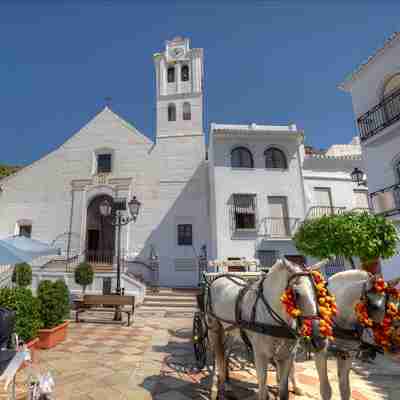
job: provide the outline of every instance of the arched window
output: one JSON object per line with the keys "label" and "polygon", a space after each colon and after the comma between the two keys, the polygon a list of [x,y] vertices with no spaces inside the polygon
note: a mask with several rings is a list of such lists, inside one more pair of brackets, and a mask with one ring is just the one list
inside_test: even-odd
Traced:
{"label": "arched window", "polygon": [[265,156],[265,167],[268,169],[287,169],[287,162],[285,154],[280,149],[274,148],[273,147],[267,149],[264,154]]}
{"label": "arched window", "polygon": [[191,120],[191,107],[190,103],[186,102],[184,103],[183,104],[183,109],[182,107],[183,116],[183,120]]}
{"label": "arched window", "polygon": [[175,104],[171,103],[168,106],[168,121],[176,121],[176,108]]}
{"label": "arched window", "polygon": [[189,79],[189,66],[187,65],[183,65],[181,69],[181,80],[184,81],[188,81]]}
{"label": "arched window", "polygon": [[253,158],[251,153],[247,148],[243,147],[238,147],[234,149],[233,149],[231,153],[231,166],[234,168],[253,168]]}
{"label": "arched window", "polygon": [[175,67],[168,67],[167,74],[167,79],[168,83],[176,82],[175,81]]}

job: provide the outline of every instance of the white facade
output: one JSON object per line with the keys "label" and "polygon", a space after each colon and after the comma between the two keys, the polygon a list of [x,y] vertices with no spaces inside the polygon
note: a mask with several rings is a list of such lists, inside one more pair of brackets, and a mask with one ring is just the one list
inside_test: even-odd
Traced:
{"label": "white facade", "polygon": [[[340,88],[351,93],[355,118],[358,124],[361,141],[362,154],[368,179],[368,186],[371,197],[371,203],[374,207],[376,212],[387,211],[386,215],[397,223],[399,205],[398,188],[392,186],[398,184],[400,180],[397,165],[400,158],[400,93],[400,34],[396,33],[385,42],[384,46],[380,49],[364,63],[341,84]],[[398,266],[400,262],[400,256],[396,256],[389,260],[382,262],[382,272],[385,278],[391,278],[398,275]]]}
{"label": "white facade", "polygon": [[[338,211],[368,207],[366,190],[358,193],[358,189],[351,180],[350,173],[354,167],[362,167],[359,144],[353,142],[349,145],[332,146],[325,154],[305,154],[303,132],[293,124],[287,126],[243,125],[228,125],[212,124],[210,134],[209,158],[211,220],[211,253],[213,258],[223,259],[233,257],[260,258],[261,264],[270,262],[279,254],[295,257],[299,255],[291,237],[304,219]],[[248,225],[247,229],[241,229],[241,222],[236,220],[243,206],[238,206],[239,212],[235,211],[235,195],[252,195],[255,200],[255,223]],[[239,168],[232,164],[232,153],[238,148],[244,148],[252,154],[253,166]],[[278,149],[287,161],[283,164],[272,168],[266,164],[266,153],[270,149]],[[324,196],[323,190],[329,194],[328,202],[323,202]]]}
{"label": "white facade", "polygon": [[[362,167],[358,144],[333,146],[324,154],[306,154],[303,132],[295,126],[225,125],[211,124],[207,161],[203,127],[203,50],[190,48],[188,39],[176,38],[166,42],[165,52],[154,54],[156,83],[157,127],[155,143],[106,107],[60,147],[44,157],[1,181],[0,202],[0,237],[17,234],[28,227],[33,238],[62,246],[64,256],[74,256],[75,261],[87,260],[99,264],[115,263],[115,258],[108,258],[116,254],[115,233],[99,215],[99,203],[104,200],[129,200],[135,195],[142,204],[137,221],[122,228],[122,252],[124,260],[123,284],[126,289],[143,295],[143,286],[128,273],[140,273],[146,280],[152,278],[149,266],[156,254],[159,262],[159,283],[164,286],[194,286],[199,282],[198,257],[205,244],[209,259],[228,257],[267,257],[272,251],[294,256],[298,254],[291,238],[298,224],[323,204],[326,190],[330,189],[331,207],[353,208],[354,186],[349,175],[355,166]],[[247,216],[238,216],[243,229],[236,229],[232,220],[232,204],[237,208],[237,195],[251,194],[254,208],[254,228],[248,229]],[[71,273],[62,271],[63,262],[59,260],[39,261],[35,279],[62,276],[74,291]],[[251,152],[254,165],[250,168],[231,168],[232,151],[239,146],[244,147]],[[266,168],[265,151],[277,148],[286,161],[284,168]],[[113,276],[111,287],[115,288],[115,272],[102,272],[97,277],[92,291],[101,291],[102,279]]]}

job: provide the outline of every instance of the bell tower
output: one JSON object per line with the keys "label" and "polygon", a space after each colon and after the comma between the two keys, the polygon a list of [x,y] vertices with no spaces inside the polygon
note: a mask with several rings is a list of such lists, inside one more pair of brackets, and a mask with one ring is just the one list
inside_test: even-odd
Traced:
{"label": "bell tower", "polygon": [[157,131],[157,138],[168,137],[172,136],[203,135],[203,50],[198,48],[191,50],[188,38],[176,37],[168,42],[167,40],[165,50],[161,53],[157,53],[153,55],[156,73]]}

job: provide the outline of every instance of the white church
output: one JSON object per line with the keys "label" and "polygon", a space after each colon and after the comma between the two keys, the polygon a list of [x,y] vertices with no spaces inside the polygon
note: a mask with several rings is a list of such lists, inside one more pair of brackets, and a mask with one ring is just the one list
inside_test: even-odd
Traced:
{"label": "white church", "polygon": [[[332,145],[327,151],[318,151],[304,144],[304,132],[292,123],[284,126],[259,124],[237,125],[212,123],[209,130],[209,143],[206,147],[203,123],[203,49],[190,47],[189,39],[178,37],[166,42],[163,52],[154,54],[157,128],[154,142],[107,107],[100,112],[56,150],[0,181],[0,238],[16,234],[23,234],[61,247],[61,256],[37,260],[34,264],[34,288],[40,280],[63,277],[73,291],[78,290],[73,281],[73,269],[80,261],[87,261],[95,267],[96,279],[89,291],[100,292],[108,285],[115,289],[116,277],[117,234],[114,227],[100,212],[100,206],[105,200],[122,210],[135,195],[141,204],[137,219],[122,228],[121,239],[122,284],[127,292],[143,292],[146,282],[156,279],[162,287],[192,287],[198,285],[201,259],[260,259],[261,266],[268,267],[281,254],[300,262],[307,261],[296,251],[292,237],[300,223],[307,218],[354,209],[368,209],[367,188],[360,188],[351,181],[350,173],[356,167],[362,168],[361,149],[356,137],[350,144]],[[337,259],[338,266],[346,267]]]}

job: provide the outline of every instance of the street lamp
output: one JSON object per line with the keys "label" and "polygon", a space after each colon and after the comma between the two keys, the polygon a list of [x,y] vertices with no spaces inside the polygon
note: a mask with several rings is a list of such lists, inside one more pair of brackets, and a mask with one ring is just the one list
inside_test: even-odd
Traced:
{"label": "street lamp", "polygon": [[358,186],[366,186],[366,181],[362,178],[364,178],[364,172],[358,168],[356,166],[353,171],[352,171],[350,175],[353,182],[356,183],[357,183]]}
{"label": "street lamp", "polygon": [[[121,296],[121,267],[120,263],[121,253],[121,228],[131,222],[135,222],[139,213],[141,203],[137,199],[135,195],[127,204],[128,206],[128,210],[130,215],[124,215],[122,210],[115,208],[115,202],[111,203],[109,200],[105,199],[100,203],[99,208],[100,214],[105,217],[107,221],[117,228],[117,284],[116,293]],[[115,319],[120,319],[121,314],[119,312],[119,316]]]}

